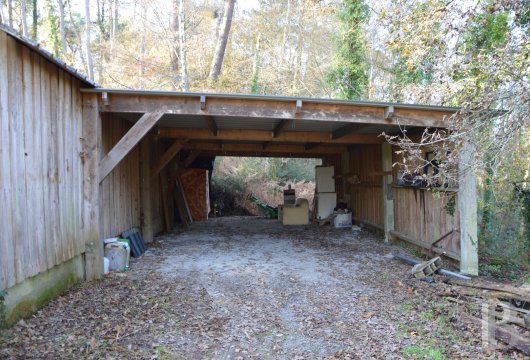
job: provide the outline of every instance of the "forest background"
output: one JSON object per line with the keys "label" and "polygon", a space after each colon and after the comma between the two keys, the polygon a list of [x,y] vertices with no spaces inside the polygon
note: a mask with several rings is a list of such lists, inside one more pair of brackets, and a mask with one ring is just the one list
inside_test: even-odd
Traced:
{"label": "forest background", "polygon": [[[405,165],[410,173],[416,173],[420,151],[425,146],[435,150],[441,176],[453,176],[459,151],[466,144],[479,150],[473,160],[473,168],[479,179],[479,232],[483,274],[521,279],[521,272],[528,268],[530,251],[530,0],[407,0],[385,1],[331,0],[98,0],[1,0],[0,21],[36,41],[104,87],[322,97],[460,106],[463,110],[451,121],[448,131],[428,130],[420,138],[411,140],[406,135],[387,139],[401,148]],[[221,190],[236,189],[242,194],[265,188],[269,194],[258,194],[272,201],[286,183],[305,184],[312,182],[312,169],[318,160],[290,159],[226,159],[218,159],[217,169],[224,169],[216,178]],[[265,187],[255,186],[261,183],[273,184]],[[425,179],[434,183],[440,179]]]}

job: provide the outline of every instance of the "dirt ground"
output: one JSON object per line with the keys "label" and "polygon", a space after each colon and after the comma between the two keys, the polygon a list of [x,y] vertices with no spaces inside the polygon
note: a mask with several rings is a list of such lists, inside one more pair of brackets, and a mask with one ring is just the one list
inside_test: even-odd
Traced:
{"label": "dirt ground", "polygon": [[425,358],[434,359],[519,357],[507,349],[504,353],[484,352],[481,346],[480,329],[459,322],[457,310],[440,295],[447,285],[440,282],[430,284],[410,278],[409,266],[392,259],[389,254],[403,252],[402,248],[384,243],[380,237],[365,231],[312,226],[284,227],[276,220],[253,217],[214,218],[206,222],[193,224],[191,231],[161,236],[142,258],[132,259],[129,273],[112,274],[101,281],[82,284],[52,302],[29,319],[20,322],[1,336],[0,357],[18,359],[44,358],[171,359],[313,359]]}

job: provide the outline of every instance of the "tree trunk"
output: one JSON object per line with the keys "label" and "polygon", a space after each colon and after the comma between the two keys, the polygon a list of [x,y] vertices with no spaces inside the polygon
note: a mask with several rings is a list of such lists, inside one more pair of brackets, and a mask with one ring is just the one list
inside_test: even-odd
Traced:
{"label": "tree trunk", "polygon": [[212,80],[216,81],[220,75],[223,61],[225,53],[227,43],[232,21],[235,2],[235,0],[225,0],[225,5],[222,24],[220,33],[218,38],[210,72],[209,76]]}
{"label": "tree trunk", "polygon": [[189,91],[188,77],[187,72],[186,47],[186,43],[185,32],[183,0],[180,0],[178,17],[179,33],[180,60],[181,70],[181,89],[184,91]]}
{"label": "tree trunk", "polygon": [[118,30],[118,0],[110,0],[109,18],[109,22],[110,44],[110,53],[114,58],[116,55],[116,38]]}
{"label": "tree trunk", "polygon": [[178,90],[179,78],[178,72],[179,66],[179,56],[178,39],[177,34],[179,25],[178,22],[179,0],[173,0],[173,10],[171,20],[171,31],[172,37],[170,47],[170,66],[172,79],[172,86],[174,90]]}
{"label": "tree trunk", "polygon": [[[83,45],[81,33],[77,27],[73,27],[73,30],[76,36],[77,42],[78,43],[81,50],[79,51],[79,55],[86,73],[88,73],[88,67],[84,52],[82,49],[82,43]],[[74,20],[72,15],[71,4],[71,3],[72,2],[68,1],[65,3],[68,7],[68,12],[69,18],[71,23],[74,24]],[[73,50],[72,58],[75,58],[76,56],[75,50]]]}
{"label": "tree trunk", "polygon": [[256,94],[258,93],[259,85],[259,78],[260,56],[260,38],[261,34],[259,33],[258,33],[255,50],[253,68],[253,74],[251,82],[251,89],[250,89],[252,94]]}
{"label": "tree trunk", "polygon": [[11,28],[13,28],[13,9],[12,0],[8,0],[7,2],[8,8],[8,23]]}
{"label": "tree trunk", "polygon": [[58,0],[59,10],[59,26],[61,42],[61,50],[63,54],[66,54],[67,47],[66,43],[65,22],[65,15],[64,4],[63,0]]}
{"label": "tree trunk", "polygon": [[22,27],[22,31],[23,35],[27,37],[28,35],[27,15],[27,7],[26,0],[21,0],[21,15]]}
{"label": "tree trunk", "polygon": [[138,80],[139,87],[141,90],[144,86],[143,80],[145,71],[144,67],[145,55],[145,31],[142,30],[145,28],[145,24],[146,12],[147,12],[145,3],[143,2],[141,6],[142,15],[141,16],[142,25],[140,28],[140,36],[139,59],[139,64],[138,75],[139,79]]}
{"label": "tree trunk", "polygon": [[91,37],[90,33],[91,31],[90,8],[90,0],[85,0],[85,20],[86,24],[85,29],[86,54],[88,76],[90,80],[94,80],[94,74],[92,57],[91,50]]}
{"label": "tree trunk", "polygon": [[49,21],[50,25],[50,31],[49,38],[53,46],[53,52],[55,56],[59,56],[61,53],[60,43],[59,30],[59,20],[56,15],[54,7],[51,0],[46,0],[46,8]]}
{"label": "tree trunk", "polygon": [[32,0],[32,38],[35,40],[37,40],[38,24],[38,17],[37,0]]}

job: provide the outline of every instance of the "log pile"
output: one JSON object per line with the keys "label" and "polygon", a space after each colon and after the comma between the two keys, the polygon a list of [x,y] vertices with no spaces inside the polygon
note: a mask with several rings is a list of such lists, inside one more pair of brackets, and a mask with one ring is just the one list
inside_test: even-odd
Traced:
{"label": "log pile", "polygon": [[448,300],[465,308],[460,314],[461,320],[470,322],[482,328],[483,341],[484,345],[494,346],[497,341],[520,351],[524,354],[530,356],[530,285],[518,287],[511,284],[506,284],[478,278],[471,281],[465,281],[449,277],[442,277],[442,281],[450,286],[448,291],[441,294]]}

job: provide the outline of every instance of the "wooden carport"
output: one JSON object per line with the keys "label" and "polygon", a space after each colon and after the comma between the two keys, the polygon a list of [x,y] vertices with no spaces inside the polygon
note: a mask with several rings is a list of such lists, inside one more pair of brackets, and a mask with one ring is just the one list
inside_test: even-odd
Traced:
{"label": "wooden carport", "polygon": [[[461,271],[472,274],[477,273],[476,218],[476,202],[473,197],[464,201],[459,198],[457,212],[449,217],[443,210],[444,200],[435,199],[429,189],[413,189],[394,186],[396,170],[392,168],[394,157],[393,150],[380,133],[398,134],[406,128],[409,133],[420,132],[425,128],[445,128],[448,120],[458,109],[443,107],[375,102],[268,96],[128,90],[95,88],[82,90],[84,102],[84,120],[94,133],[92,160],[89,177],[94,179],[86,190],[94,193],[94,208],[105,207],[105,198],[101,194],[103,184],[120,162],[139,146],[140,170],[140,201],[142,225],[146,238],[150,240],[154,231],[151,222],[156,211],[152,204],[154,188],[161,185],[154,180],[156,176],[167,177],[165,169],[180,152],[187,151],[188,159],[177,166],[185,166],[198,156],[310,157],[323,159],[325,163],[335,165],[338,190],[353,210],[356,220],[383,230],[387,239],[399,238],[460,261]],[[105,135],[105,125],[117,119],[126,125],[121,136],[105,149],[101,147],[99,138]],[[93,258],[96,274],[100,261],[102,248],[99,242],[91,242],[95,245]],[[464,186],[474,185],[474,176],[463,176]],[[108,235],[101,229],[98,239]]]}

